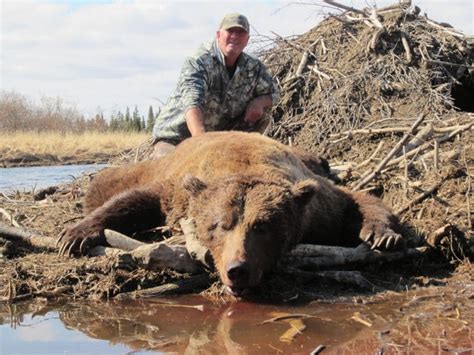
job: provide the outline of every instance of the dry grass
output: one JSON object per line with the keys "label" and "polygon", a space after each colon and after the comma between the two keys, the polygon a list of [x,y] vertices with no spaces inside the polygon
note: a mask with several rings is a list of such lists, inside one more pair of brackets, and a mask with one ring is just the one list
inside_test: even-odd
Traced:
{"label": "dry grass", "polygon": [[112,157],[138,146],[151,136],[147,133],[127,133],[121,132],[107,133],[87,132],[83,134],[71,134],[73,133],[62,134],[57,132],[43,133],[21,132],[10,134],[0,133],[0,160],[4,162],[25,159],[26,163],[31,155],[43,161],[52,159],[56,161],[63,162],[69,160],[82,160]]}

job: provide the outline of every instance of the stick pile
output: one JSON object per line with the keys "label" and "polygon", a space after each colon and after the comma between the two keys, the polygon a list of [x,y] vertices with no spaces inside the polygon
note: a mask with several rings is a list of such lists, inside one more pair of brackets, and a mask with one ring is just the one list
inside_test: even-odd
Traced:
{"label": "stick pile", "polygon": [[325,1],[333,13],[315,27],[303,35],[288,40],[277,35],[274,46],[261,52],[261,56],[278,81],[281,91],[279,101],[273,111],[275,123],[272,136],[286,144],[294,145],[327,158],[333,172],[343,184],[355,190],[368,190],[384,198],[405,221],[409,221],[420,235],[426,239],[436,230],[447,224],[453,224],[465,233],[467,239],[473,238],[471,204],[474,151],[472,147],[474,119],[472,101],[474,94],[474,52],[471,40],[447,24],[438,23],[421,14],[419,8],[406,1],[384,8],[355,9],[329,0]]}
{"label": "stick pile", "polygon": [[261,57],[277,79],[281,90],[280,100],[273,113],[276,124],[273,133],[274,137],[286,143],[291,143],[315,151],[324,150],[330,136],[346,131],[362,128],[375,121],[396,117],[412,118],[424,113],[435,118],[453,111],[458,103],[454,95],[460,84],[474,86],[472,75],[472,49],[463,35],[448,25],[437,23],[420,14],[418,7],[411,7],[406,2],[378,10],[374,8],[361,10],[347,7],[332,1],[325,1],[339,10],[349,10],[328,17],[310,31],[294,39],[288,40],[277,35],[275,47],[260,53]]}

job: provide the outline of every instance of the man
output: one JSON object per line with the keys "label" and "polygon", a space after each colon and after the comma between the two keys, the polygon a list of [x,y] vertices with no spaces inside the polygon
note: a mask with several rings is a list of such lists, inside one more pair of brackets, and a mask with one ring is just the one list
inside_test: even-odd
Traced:
{"label": "man", "polygon": [[271,106],[276,100],[278,96],[278,90],[269,73],[261,61],[244,53],[244,49],[247,45],[249,40],[249,23],[246,17],[237,13],[231,13],[224,17],[216,34],[216,38],[209,43],[202,45],[194,56],[186,59],[181,72],[176,89],[162,109],[156,121],[153,131],[153,135],[155,139],[154,158],[163,156],[173,149],[175,145],[187,137],[199,135],[207,131],[232,130],[232,129],[263,132],[269,128],[270,118],[264,117],[265,109]]}

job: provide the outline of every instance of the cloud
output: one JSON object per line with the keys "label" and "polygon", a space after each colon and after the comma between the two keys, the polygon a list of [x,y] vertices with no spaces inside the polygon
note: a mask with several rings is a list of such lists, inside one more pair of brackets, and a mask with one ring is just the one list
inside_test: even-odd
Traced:
{"label": "cloud", "polygon": [[17,332],[16,336],[20,341],[25,342],[47,342],[56,341],[58,337],[58,331],[55,327],[50,321],[46,323],[40,323],[35,325],[31,327],[21,327],[17,328]]}
{"label": "cloud", "polygon": [[[165,100],[175,84],[183,59],[197,48],[200,43],[213,37],[223,14],[236,11],[245,13],[251,22],[253,38],[271,35],[271,31],[286,36],[301,34],[315,26],[330,9],[319,2],[295,5],[284,1],[204,1],[131,0],[125,1],[61,0],[3,0],[1,7],[1,88],[7,90],[14,90],[36,99],[42,96],[59,96],[76,103],[79,109],[87,115],[95,115],[98,107],[107,112],[137,105],[142,114],[146,114],[149,105],[159,106],[159,100]],[[420,7],[436,20],[449,22],[457,28],[472,33],[472,4],[470,0],[443,1],[439,0],[426,1],[420,0]],[[347,3],[357,7],[368,6],[366,1],[354,0]],[[395,2],[391,0],[376,2],[381,6]]]}

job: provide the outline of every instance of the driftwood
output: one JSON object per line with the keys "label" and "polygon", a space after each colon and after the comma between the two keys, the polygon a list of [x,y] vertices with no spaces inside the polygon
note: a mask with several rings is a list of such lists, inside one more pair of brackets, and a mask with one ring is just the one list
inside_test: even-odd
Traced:
{"label": "driftwood", "polygon": [[0,303],[13,303],[28,300],[34,298],[41,298],[52,299],[60,297],[64,294],[73,292],[73,286],[69,285],[66,285],[57,287],[53,290],[48,291],[46,290],[34,292],[18,295],[13,295],[11,286],[9,289],[9,296],[0,298]]}
{"label": "driftwood", "polygon": [[134,268],[138,266],[148,269],[158,269],[171,268],[180,272],[195,274],[201,272],[202,270],[198,261],[192,258],[185,246],[181,245],[173,245],[173,243],[167,240],[156,243],[143,243],[118,232],[106,229],[104,233],[106,240],[111,247],[106,247],[100,246],[92,249],[89,253],[90,256],[99,256],[104,255],[118,258],[117,265],[123,268]]}
{"label": "driftwood", "polygon": [[[413,138],[404,146],[405,150],[405,152],[408,152],[418,147],[424,143],[432,137],[433,133],[433,125],[429,123],[425,127],[421,128]],[[400,151],[399,153],[394,156],[401,156]]]}
{"label": "driftwood", "polygon": [[380,142],[374,151],[369,158],[358,164],[357,164],[355,168],[358,169],[363,167],[369,164],[377,155],[382,148],[384,144],[384,141],[380,141]]}
{"label": "driftwood", "polygon": [[[459,158],[461,154],[461,150],[460,147],[458,147],[452,150],[439,153],[439,145],[435,144],[434,150],[430,152],[425,153],[421,158],[425,160],[431,159],[438,160],[438,164],[440,161],[447,160],[455,160]],[[438,151],[435,150],[438,145]]]}
{"label": "driftwood", "polygon": [[464,234],[454,225],[449,223],[439,228],[435,231],[427,238],[427,242],[432,246],[437,248],[440,244],[442,239],[448,236],[461,236]]}
{"label": "driftwood", "polygon": [[104,235],[107,242],[111,247],[116,248],[123,250],[130,251],[135,249],[146,244],[135,239],[129,237],[125,235],[109,229],[104,229]]}
{"label": "driftwood", "polygon": [[[367,126],[366,128],[356,129],[345,131],[338,133],[330,134],[329,137],[332,138],[341,138],[346,139],[355,135],[370,135],[388,133],[404,133],[411,128],[407,126],[398,127],[372,128]],[[466,125],[453,125],[455,126],[439,127],[432,127],[432,131],[436,133],[442,133],[453,132],[459,130],[460,128],[464,129]],[[370,125],[371,126],[378,122],[375,122]],[[337,141],[332,141],[333,143]]]}
{"label": "driftwood", "polygon": [[[474,123],[470,123],[462,126],[448,134],[437,139],[438,143],[439,144],[449,140],[461,133],[472,128]],[[432,146],[432,142],[425,142],[425,143],[414,149],[406,153],[406,158],[408,158],[412,157],[425,150]],[[385,166],[388,168],[398,164],[405,159],[402,155],[401,157],[395,158],[387,162]]]}
{"label": "driftwood", "polygon": [[405,32],[401,32],[400,34],[402,42],[406,55],[406,62],[409,63],[412,61],[412,55],[410,47],[408,41],[407,35]]}
{"label": "driftwood", "polygon": [[301,61],[296,71],[296,76],[301,76],[306,66],[308,61],[309,54],[306,50],[303,54]]}
{"label": "driftwood", "polygon": [[426,19],[426,23],[431,26],[441,30],[453,36],[460,38],[464,38],[465,36],[465,35],[461,33],[450,27],[445,27],[434,21],[429,19]]}
{"label": "driftwood", "polygon": [[8,211],[2,208],[0,208],[0,214],[4,216],[5,219],[9,221],[12,226],[16,227],[21,228],[21,226],[13,217]]}
{"label": "driftwood", "polygon": [[183,218],[179,221],[182,231],[185,236],[185,242],[186,248],[189,253],[193,259],[201,263],[204,267],[208,269],[212,269],[213,265],[212,257],[208,248],[203,247],[199,241],[195,232],[195,223],[193,219],[187,219]]}
{"label": "driftwood", "polygon": [[352,7],[344,5],[332,0],[323,0],[323,2],[346,11],[348,11],[356,13],[363,15],[367,15],[366,13],[362,11]]}
{"label": "driftwood", "polygon": [[154,243],[150,244],[147,244],[137,248],[129,252],[133,259],[142,267],[149,269],[158,269],[171,268],[178,271],[193,274],[202,272],[199,263],[190,256],[185,246],[173,245],[170,246],[164,243]]}
{"label": "driftwood", "polygon": [[362,244],[356,248],[299,244],[284,257],[284,261],[294,267],[305,268],[337,267],[358,264],[358,265],[376,262],[389,262],[406,258],[414,258],[423,256],[428,252],[428,248],[424,247],[409,249],[404,251],[384,252],[376,250],[369,250],[368,247]]}
{"label": "driftwood", "polygon": [[189,278],[183,279],[173,283],[166,284],[156,287],[129,292],[119,294],[114,298],[119,300],[140,298],[149,297],[157,297],[178,294],[187,293],[208,287],[210,285],[211,279],[207,273],[203,273]]}
{"label": "driftwood", "polygon": [[17,240],[21,240],[29,244],[34,247],[49,249],[55,249],[55,245],[56,241],[54,238],[43,236],[38,232],[29,230],[25,228],[19,227],[10,226],[0,222],[0,236],[10,239]]}
{"label": "driftwood", "polygon": [[375,170],[370,173],[365,174],[354,188],[354,190],[359,190],[372,180],[377,174],[381,172],[387,163],[391,160],[394,155],[398,153],[408,139],[412,136],[414,132],[424,119],[426,115],[422,114],[413,124],[410,128],[396,145],[378,165]]}

